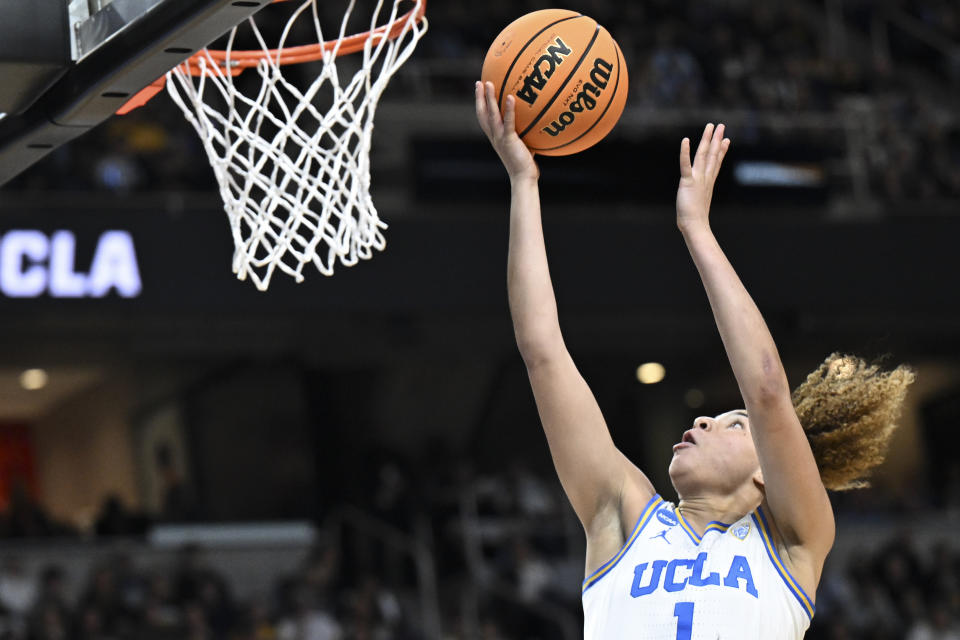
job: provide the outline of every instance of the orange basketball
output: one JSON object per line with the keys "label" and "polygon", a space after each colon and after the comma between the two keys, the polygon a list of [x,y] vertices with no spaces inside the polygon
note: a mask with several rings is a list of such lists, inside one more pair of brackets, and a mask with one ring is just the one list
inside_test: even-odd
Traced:
{"label": "orange basketball", "polygon": [[625,62],[617,44],[607,30],[591,18],[570,10],[548,9],[529,13],[514,21],[501,32],[486,54],[480,79],[493,82],[502,114],[507,94],[516,96],[516,126],[518,134],[531,150],[542,155],[569,155],[590,147],[607,135],[621,116],[628,92],[628,76]]}

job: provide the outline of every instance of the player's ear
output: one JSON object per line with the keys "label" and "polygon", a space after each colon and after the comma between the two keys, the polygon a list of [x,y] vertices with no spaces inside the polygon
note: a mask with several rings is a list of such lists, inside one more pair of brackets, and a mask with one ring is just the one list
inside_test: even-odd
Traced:
{"label": "player's ear", "polygon": [[765,487],[762,471],[758,464],[757,469],[753,475],[752,479],[756,487],[762,492],[764,491]]}

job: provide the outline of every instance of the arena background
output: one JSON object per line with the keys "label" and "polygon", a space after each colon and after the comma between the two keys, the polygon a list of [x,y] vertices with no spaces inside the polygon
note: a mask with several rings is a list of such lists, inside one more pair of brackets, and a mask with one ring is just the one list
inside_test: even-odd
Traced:
{"label": "arena background", "polygon": [[[57,150],[0,190],[0,243],[41,235],[76,252],[65,282],[0,294],[0,638],[303,638],[579,638],[583,535],[554,475],[510,324],[505,287],[508,198],[507,177],[474,121],[473,89],[487,45],[502,27],[526,11],[554,6],[580,10],[608,27],[624,51],[632,82],[626,112],[608,140],[577,156],[541,160],[545,231],[566,341],[604,411],[616,442],[669,497],[668,449],[696,415],[734,409],[740,402],[704,294],[673,221],[677,142],[709,122],[725,122],[734,145],[722,173],[712,215],[716,233],[767,319],[794,385],[833,350],[913,364],[919,374],[889,456],[870,490],[833,496],[840,532],[822,581],[809,638],[960,638],[960,466],[954,434],[960,418],[960,8],[954,0],[638,1],[429,2],[430,31],[388,88],[377,114],[373,151],[373,196],[387,229],[387,251],[329,278],[311,273],[302,285],[278,276],[265,294],[233,278],[229,229],[200,141],[165,95]],[[100,242],[134,246],[138,277],[101,297],[77,297]],[[643,385],[636,367],[654,361],[666,367],[662,382]]]}

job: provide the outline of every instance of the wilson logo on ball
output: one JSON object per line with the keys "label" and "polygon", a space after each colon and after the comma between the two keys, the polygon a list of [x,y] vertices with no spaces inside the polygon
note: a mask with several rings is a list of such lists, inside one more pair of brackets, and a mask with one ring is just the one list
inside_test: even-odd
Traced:
{"label": "wilson logo on ball", "polygon": [[596,58],[589,77],[592,82],[585,82],[582,88],[570,103],[567,110],[561,113],[559,117],[541,130],[553,137],[558,135],[576,120],[576,114],[581,113],[585,110],[593,110],[597,104],[596,100],[607,86],[614,66],[601,58]]}
{"label": "wilson logo on ball", "polygon": [[524,78],[521,90],[515,95],[532,106],[538,97],[538,91],[542,90],[557,68],[572,52],[571,48],[567,46],[561,38],[557,37],[554,44],[549,46],[546,51],[534,64],[533,71]]}

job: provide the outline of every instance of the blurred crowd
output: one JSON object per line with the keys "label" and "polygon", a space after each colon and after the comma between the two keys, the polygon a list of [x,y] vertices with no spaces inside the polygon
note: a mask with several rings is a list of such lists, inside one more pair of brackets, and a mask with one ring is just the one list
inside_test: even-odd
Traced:
{"label": "blurred crowd", "polygon": [[[932,36],[956,43],[960,9],[950,0],[905,0],[880,4],[854,0],[843,4],[843,29],[829,29],[820,3],[731,0],[654,0],[625,3],[612,0],[590,0],[588,9],[579,2],[554,3],[588,12],[613,31],[630,66],[630,107],[687,113],[699,123],[704,112],[733,111],[749,114],[797,114],[832,114],[846,119],[848,156],[862,159],[871,197],[885,201],[960,198],[960,57],[923,47],[924,39],[891,29],[889,56],[878,55],[871,40],[873,18],[899,12],[919,22]],[[112,119],[82,139],[52,153],[42,169],[30,172],[16,183],[23,189],[94,189],[120,193],[164,189],[213,189],[213,180],[198,139],[170,99],[160,96],[146,107],[127,116]],[[431,28],[413,58],[385,94],[384,100],[465,99],[489,44],[500,29],[521,14],[544,6],[537,0],[491,0],[480,9],[461,3],[438,2],[429,4]],[[286,14],[272,8],[259,18],[267,33],[282,26]],[[336,21],[336,9],[325,4],[328,21]],[[290,72],[306,77],[311,68],[304,66]],[[794,135],[799,140],[810,134],[798,128]]]}
{"label": "blurred crowd", "polygon": [[[687,111],[745,111],[751,114],[833,114],[846,119],[844,126],[859,130],[860,141],[848,140],[848,154],[864,158],[872,196],[886,201],[960,197],[960,65],[957,3],[940,0],[843,3],[847,36],[841,37],[828,28],[820,3],[717,0],[707,2],[652,0],[643,3],[591,2],[589,14],[612,29],[630,66],[630,107]],[[525,10],[541,8],[536,1],[521,2],[490,2],[486,22],[450,3],[430,8],[437,25],[456,24],[456,28],[442,29],[422,45],[447,66],[482,58],[493,34]],[[936,53],[937,64],[931,64],[928,50],[890,37],[890,58],[877,54],[869,38],[873,18],[899,9],[921,20],[934,36],[953,41],[953,55]],[[560,5],[586,11],[577,2]],[[798,129],[793,135],[800,140],[805,134]]]}
{"label": "blurred crowd", "polygon": [[[581,3],[569,2],[558,5],[585,12],[610,29],[626,57],[630,71],[631,104],[649,107],[788,110],[832,109],[845,92],[867,89],[869,80],[860,66],[850,59],[839,61],[828,59],[823,31],[818,31],[798,3],[708,1],[704,2],[656,0],[640,3],[623,3],[608,0],[591,2],[588,9]],[[436,57],[467,60],[483,55],[498,30],[523,13],[544,7],[534,0],[516,3],[501,0],[489,3],[481,19],[474,13],[449,4],[429,9],[438,32],[422,45]]]}
{"label": "blurred crowd", "polygon": [[278,580],[269,594],[244,602],[233,596],[235,586],[203,561],[202,550],[187,546],[172,565],[140,568],[131,556],[119,554],[93,568],[78,598],[67,596],[65,569],[56,565],[47,566],[38,576],[29,575],[15,557],[7,557],[0,568],[0,638],[11,640],[335,640],[382,638],[419,638],[423,636],[407,628],[399,598],[374,575],[352,575],[340,571],[337,549],[320,546],[296,573]]}
{"label": "blurred crowd", "polygon": [[[900,94],[876,100],[875,134],[871,139],[865,155],[868,166],[872,193],[892,201],[933,199],[960,195],[960,130],[956,118],[951,119],[928,97]],[[955,107],[953,113],[960,113]]]}
{"label": "blurred crowd", "polygon": [[857,552],[840,567],[830,567],[824,574],[817,596],[817,613],[811,630],[806,636],[812,640],[960,640],[960,553],[945,540],[921,553],[908,534],[902,534],[870,553]]}
{"label": "blurred crowd", "polygon": [[[888,15],[900,3],[908,13],[921,18],[933,34],[957,40],[958,7],[948,0],[913,0],[901,2],[842,2],[847,14],[841,22],[850,32],[841,44],[832,39],[840,36],[830,33],[821,3],[789,2],[757,2],[749,0],[650,0],[640,3],[624,3],[613,0],[593,0],[589,2],[557,2],[556,6],[585,12],[612,31],[630,66],[631,103],[654,107],[717,108],[792,111],[828,110],[837,108],[847,95],[878,95],[888,91],[911,91],[903,81],[912,64],[926,61],[906,54],[895,61],[902,69],[876,57],[869,43],[854,44],[862,19]],[[438,27],[422,45],[430,58],[467,61],[484,55],[495,33],[521,14],[544,7],[538,0],[509,1],[495,0],[487,3],[482,13],[451,3],[430,7],[431,22]],[[939,85],[928,87],[932,92],[950,85],[955,91],[960,83],[960,68],[933,70]]]}

